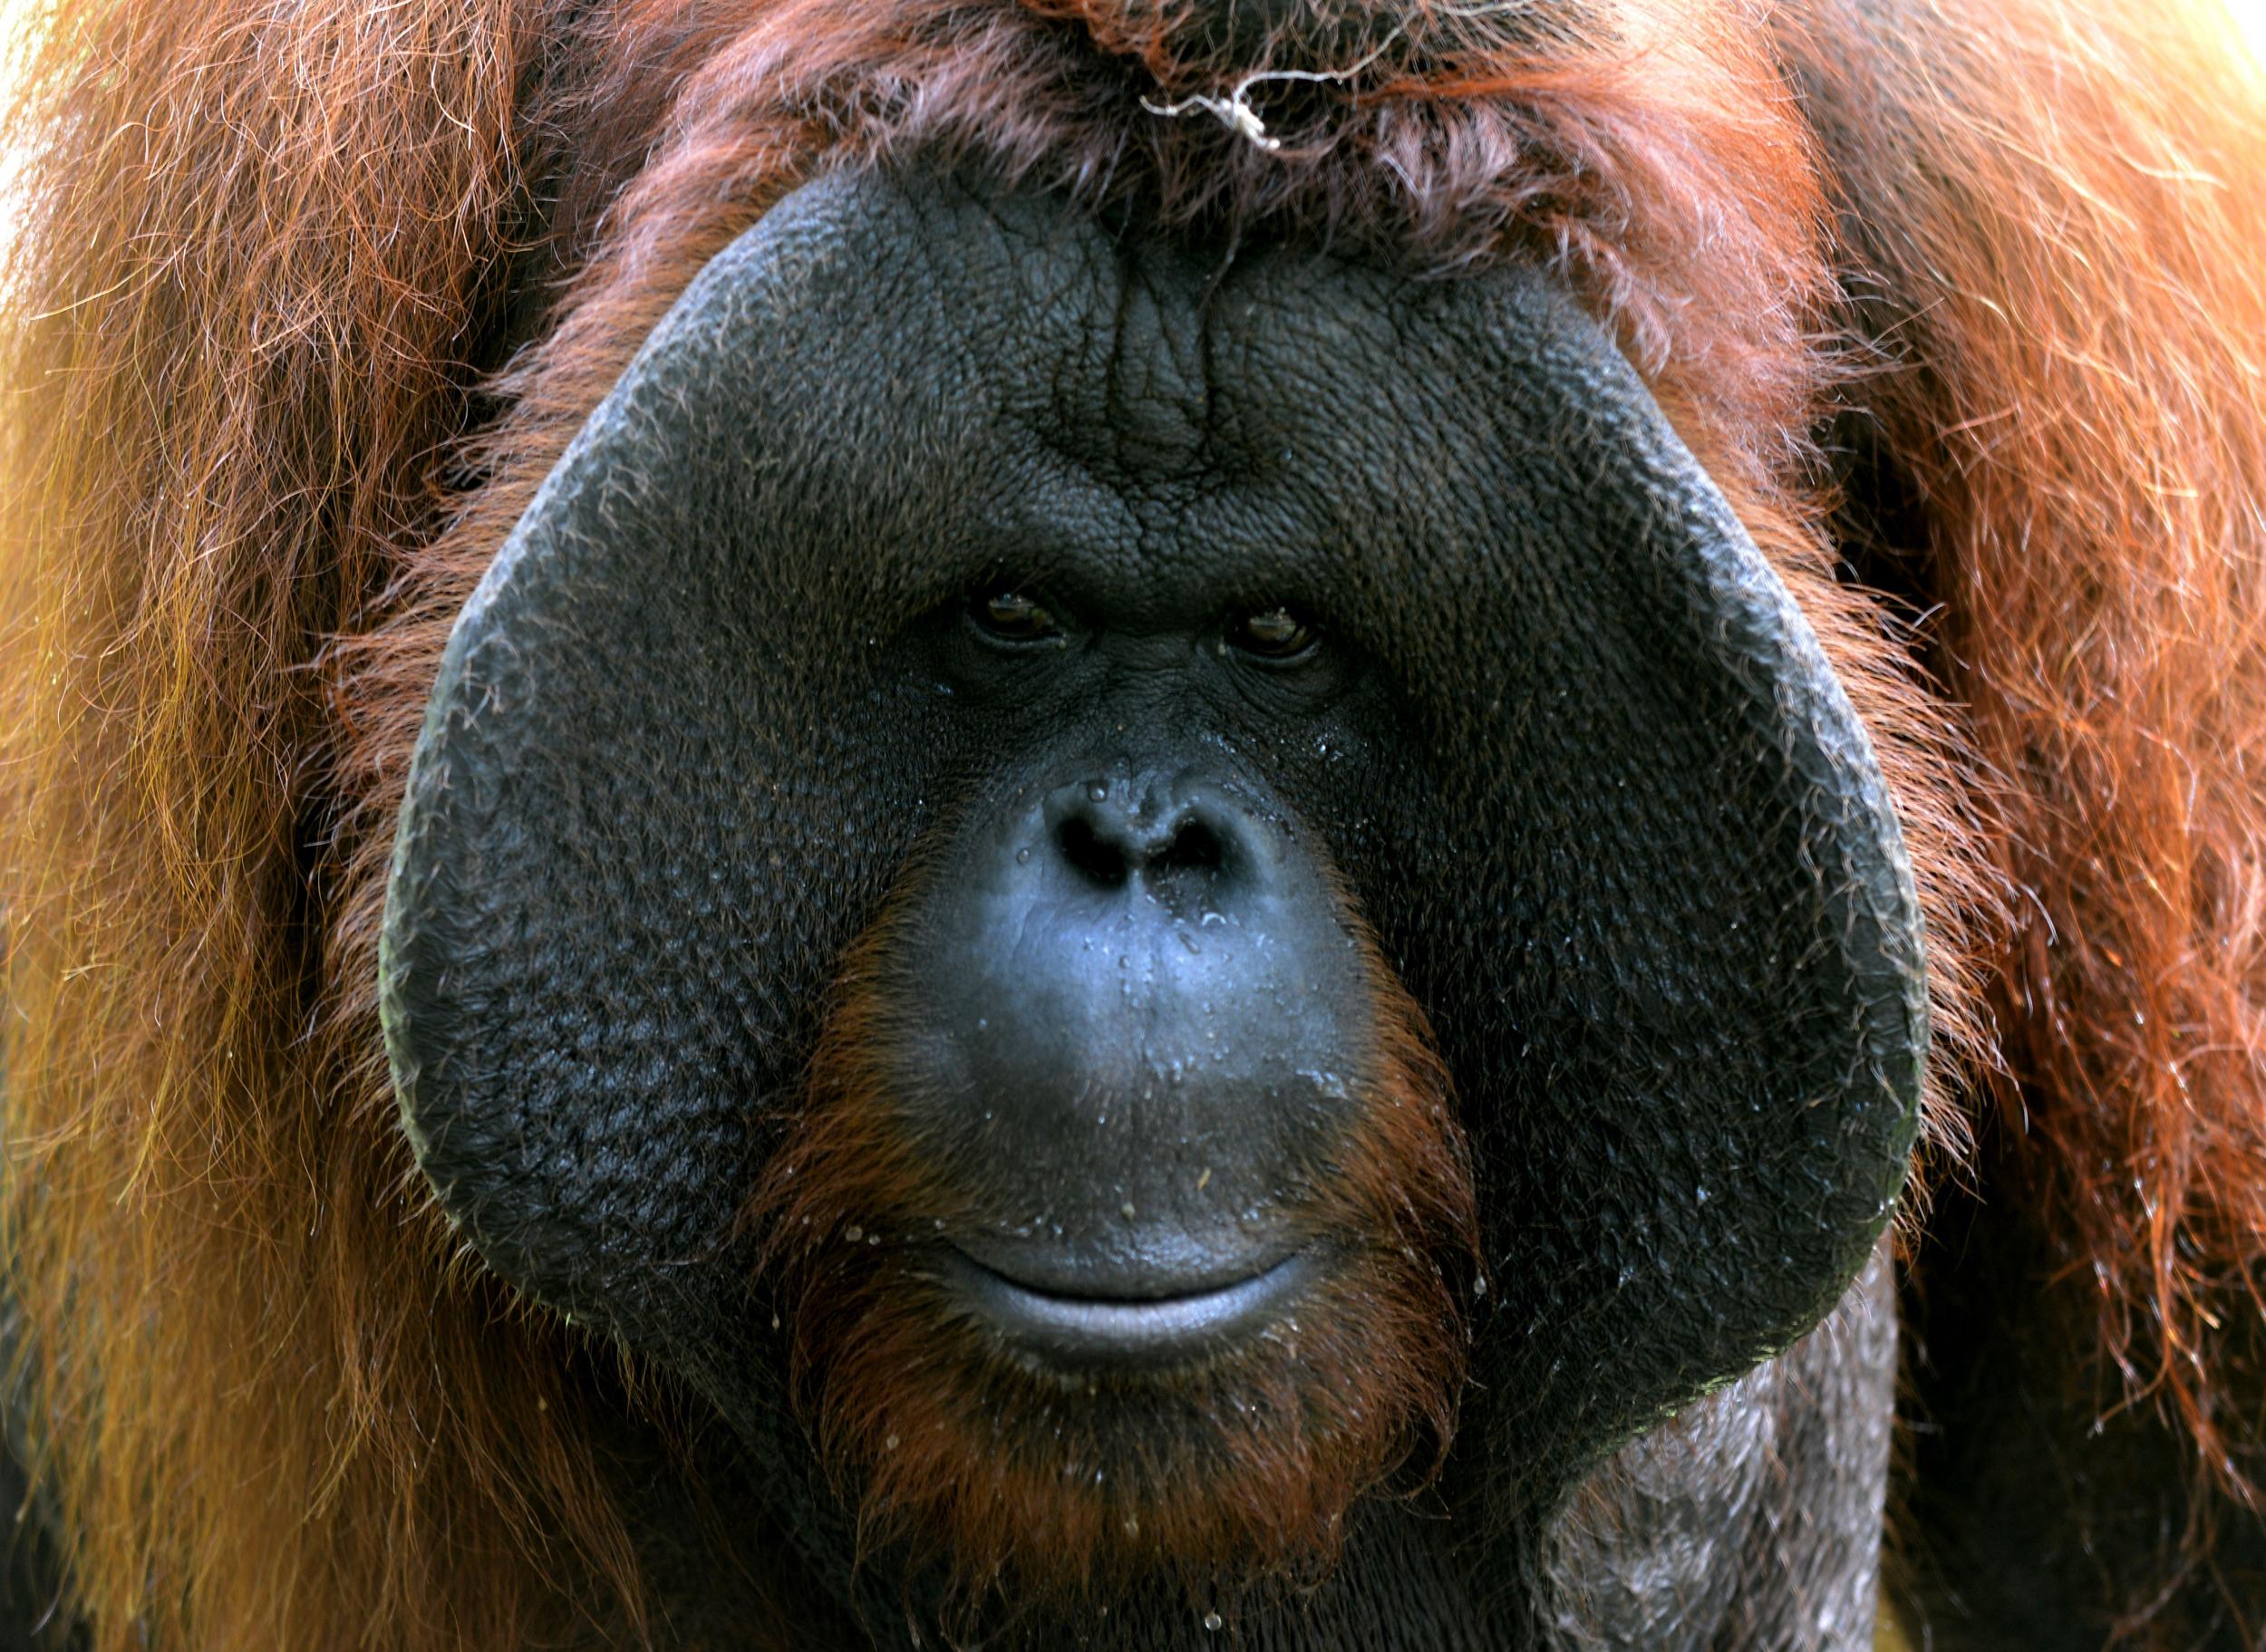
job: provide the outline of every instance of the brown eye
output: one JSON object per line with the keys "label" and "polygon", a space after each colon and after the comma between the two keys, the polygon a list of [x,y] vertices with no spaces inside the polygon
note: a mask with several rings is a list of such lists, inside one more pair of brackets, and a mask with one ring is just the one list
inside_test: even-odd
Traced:
{"label": "brown eye", "polygon": [[1001,642],[1029,643],[1055,640],[1061,631],[1052,613],[1021,590],[1001,585],[981,594],[972,602],[972,618],[983,632]]}
{"label": "brown eye", "polygon": [[1268,660],[1285,661],[1302,655],[1315,644],[1318,633],[1309,622],[1285,606],[1249,613],[1230,624],[1229,640],[1245,652]]}

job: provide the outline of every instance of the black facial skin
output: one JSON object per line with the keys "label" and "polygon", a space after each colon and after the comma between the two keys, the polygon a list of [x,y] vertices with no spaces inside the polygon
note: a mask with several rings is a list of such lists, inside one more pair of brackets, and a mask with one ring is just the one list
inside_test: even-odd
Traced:
{"label": "black facial skin", "polygon": [[[1790,599],[1609,342],[1559,291],[1521,271],[1428,284],[1283,248],[1225,255],[1109,230],[1060,203],[938,179],[816,183],[711,264],[584,430],[464,613],[435,691],[398,843],[382,993],[405,1125],[444,1206],[501,1276],[672,1370],[737,1433],[719,1471],[793,1536],[820,1594],[886,1630],[923,1586],[851,1566],[853,1537],[782,1413],[779,1360],[734,1222],[843,952],[906,886],[915,890],[901,1099],[923,1151],[1003,1209],[1032,1206],[1030,1233],[996,1226],[957,1247],[960,1286],[1036,1359],[1159,1360],[1263,1331],[1327,1256],[1282,1246],[1270,1203],[1324,1163],[1356,1103],[1332,1076],[1360,1048],[1362,993],[1336,878],[1436,1029],[1478,1163],[1486,1281],[1460,1435],[1428,1502],[1363,1505],[1343,1565],[1312,1599],[1238,1602],[1222,1630],[1258,1646],[1865,1645],[1893,1342],[1875,1252],[1912,1147],[1926,1026],[1918,917],[1897,829],[1864,735]],[[1793,1495],[1817,1527],[1796,1630],[1773,1639],[1729,1541]],[[1087,1645],[1223,1645],[1163,1590],[1070,1628]],[[1621,1513],[1603,1548],[1562,1513],[1585,1479]],[[1769,1364],[1842,1302],[1836,1337]],[[676,1621],[738,1609],[722,1587]]]}
{"label": "black facial skin", "polygon": [[1317,640],[1286,654],[1293,632],[1250,637],[1254,616],[1221,613],[1197,585],[1149,592],[1104,579],[1049,589],[1046,633],[1031,641],[1028,599],[1011,633],[996,623],[996,596],[934,641],[940,677],[973,720],[1012,716],[1019,705],[1071,708],[1070,749],[999,806],[983,805],[925,880],[908,930],[902,991],[909,1036],[894,1056],[891,1089],[947,1183],[980,1191],[1000,1220],[957,1234],[949,1259],[955,1277],[1020,1346],[1089,1357],[1155,1359],[1264,1327],[1322,1258],[1302,1253],[1276,1203],[1284,1189],[1321,1176],[1352,1125],[1370,1009],[1361,952],[1307,842],[1248,765],[1206,733],[1265,720],[1275,744],[1328,745],[1363,673]]}

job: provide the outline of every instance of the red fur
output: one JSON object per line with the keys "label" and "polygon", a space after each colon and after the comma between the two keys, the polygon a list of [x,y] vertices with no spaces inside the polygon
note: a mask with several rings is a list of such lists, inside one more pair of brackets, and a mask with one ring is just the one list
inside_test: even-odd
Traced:
{"label": "red fur", "polygon": [[[414,1192],[375,1037],[373,937],[404,768],[449,623],[534,487],[659,315],[704,261],[814,171],[935,151],[1212,234],[1298,233],[1434,272],[1516,257],[1554,268],[1614,330],[1812,617],[1879,745],[1919,865],[1937,979],[1939,1142],[1989,1067],[1980,985],[2007,1029],[2030,1197],[2098,1282],[2106,1348],[2137,1394],[2163,1396],[2198,1440],[2198,1499],[2245,1493],[2255,1423],[2227,1415],[2214,1328],[2266,1261],[2257,787],[2266,679],[2260,651],[2261,106],[2203,23],[2149,0],[1781,6],[1748,0],[1594,0],[1539,28],[1520,9],[1419,5],[1399,38],[1291,28],[1241,60],[1167,8],[1081,0],[402,0],[390,4],[67,0],[8,122],[31,150],[1,366],[11,403],[0,447],[0,785],[8,952],[6,1241],[55,1490],[98,1646],[499,1647],[559,1637],[586,1615],[633,1637],[643,1600],[632,1540],[597,1467],[576,1339],[500,1299]],[[1924,508],[1948,697],[1922,689],[1907,635],[1836,574],[1808,438],[1832,396],[1867,411]],[[1398,1447],[1322,1420],[1320,1450],[1220,1440],[1247,1487],[1309,1487],[1283,1519],[1248,1509],[1177,1531],[1152,1502],[1038,1491],[1026,1464],[973,1493],[1093,1529],[1133,1512],[1157,1554],[1205,1555],[1247,1536],[1286,1563]],[[964,1373],[956,1406],[896,1421],[904,1395],[820,1392],[817,1413],[909,1531],[950,1529],[977,1580],[1010,1564],[944,1509],[935,1460],[876,1473],[889,1429],[969,1429],[1006,1398]],[[1346,72],[1330,87],[1254,96],[1281,149],[1265,151],[1203,111],[1151,116],[1138,102],[1227,93],[1277,52]],[[1854,376],[1831,271],[1835,253],[1885,297],[1921,369]],[[1786,72],[1836,88],[1865,119],[1825,164]],[[489,382],[469,359],[523,301],[542,313],[537,344]],[[1430,1417],[1445,1371],[1394,1376],[1402,1421]],[[1881,230],[1875,247],[1830,246],[1828,205]],[[886,1309],[804,1335],[891,1338]],[[1408,1167],[1406,1142],[1353,1162]]]}
{"label": "red fur", "polygon": [[[2067,1232],[2071,1271],[2095,1274],[2106,1347],[2132,1386],[2174,1408],[2203,1447],[2197,1462],[2254,1503],[2259,1422],[2220,1414],[2213,1373],[2216,1319],[2260,1313],[2256,1282],[2266,1264],[2266,937],[2259,766],[2266,727],[2262,491],[2266,487],[2266,97],[2228,18],[2200,6],[2023,3],[2003,6],[1988,36],[1896,29],[1839,4],[1795,31],[1794,47],[1846,104],[1884,123],[1837,182],[1854,210],[1884,227],[1869,275],[1908,318],[1888,343],[1900,362],[1864,385],[1864,401],[1922,498],[1948,613],[1944,644],[1971,736],[1991,772],[1991,848],[2017,894],[2014,932],[1994,961],[1994,991],[2020,1093],[2006,1150],[2044,1226]],[[1914,110],[1894,86],[1924,72],[1934,100]]]}
{"label": "red fur", "polygon": [[1461,1307],[1477,1257],[1470,1168],[1421,1013],[1365,941],[1375,1006],[1353,1076],[1361,1113],[1329,1175],[1285,1198],[1294,1234],[1336,1251],[1330,1273],[1278,1334],[1193,1370],[1098,1376],[1083,1388],[1016,1360],[932,1282],[923,1259],[940,1235],[1013,1226],[1023,1213],[992,1210],[925,1163],[896,1109],[890,1056],[907,1034],[894,1019],[896,930],[885,922],[855,951],[812,1065],[813,1090],[760,1188],[750,1213],[765,1232],[765,1270],[786,1310],[796,1383],[827,1465],[860,1512],[865,1539],[945,1560],[967,1605],[995,1588],[1015,1601],[1105,1595],[1139,1574],[1177,1574],[1203,1591],[1280,1573],[1312,1581],[1334,1559],[1351,1504],[1421,1448],[1436,1462],[1452,1436],[1467,1342]]}

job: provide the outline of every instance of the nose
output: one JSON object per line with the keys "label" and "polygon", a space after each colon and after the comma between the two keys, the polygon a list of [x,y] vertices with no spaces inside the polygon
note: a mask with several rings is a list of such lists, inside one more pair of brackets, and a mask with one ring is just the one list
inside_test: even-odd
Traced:
{"label": "nose", "polygon": [[935,1163],[982,1193],[979,1219],[957,1224],[951,1242],[986,1269],[1041,1296],[1155,1303],[1203,1294],[1266,1271],[1298,1241],[1293,1220],[1314,1167],[1332,1161],[1362,1101],[1373,1006],[1365,955],[1353,942],[1332,878],[1257,777],[1222,777],[1206,753],[1167,765],[1089,755],[1071,760],[1007,801],[997,827],[979,826],[922,886],[905,926],[904,1039],[888,1040],[890,1103]]}
{"label": "nose", "polygon": [[1102,896],[1141,890],[1177,907],[1194,902],[1215,911],[1267,891],[1273,862],[1264,830],[1245,807],[1207,778],[1185,772],[1174,777],[1114,778],[1099,774],[1063,785],[1048,795],[1041,812],[1047,852],[1067,881]]}

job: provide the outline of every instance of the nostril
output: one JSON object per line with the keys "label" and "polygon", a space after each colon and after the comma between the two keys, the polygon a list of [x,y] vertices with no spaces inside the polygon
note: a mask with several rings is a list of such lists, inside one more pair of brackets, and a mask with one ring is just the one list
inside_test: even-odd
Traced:
{"label": "nostril", "polygon": [[1064,859],[1092,883],[1105,889],[1123,886],[1131,873],[1128,859],[1122,848],[1099,833],[1089,817],[1076,814],[1060,823],[1056,835],[1058,846]]}
{"label": "nostril", "polygon": [[1218,834],[1203,818],[1192,816],[1183,820],[1164,845],[1148,857],[1149,869],[1159,874],[1189,873],[1216,874],[1223,868],[1226,858],[1225,846]]}

